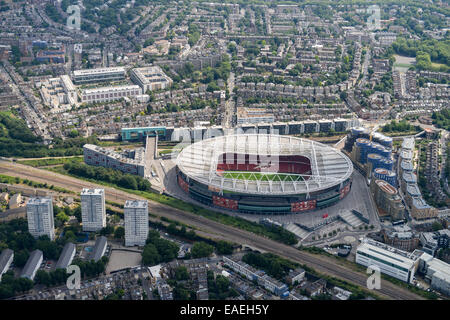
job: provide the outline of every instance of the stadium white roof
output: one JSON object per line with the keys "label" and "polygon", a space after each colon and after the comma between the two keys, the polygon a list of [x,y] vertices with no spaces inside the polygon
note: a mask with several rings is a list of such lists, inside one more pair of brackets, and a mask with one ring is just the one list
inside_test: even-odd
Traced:
{"label": "stadium white roof", "polygon": [[[326,189],[338,185],[350,177],[353,171],[353,166],[349,158],[336,149],[314,141],[288,136],[264,134],[240,134],[236,135],[227,135],[204,140],[188,146],[182,150],[177,159],[177,164],[180,170],[190,178],[216,189],[252,194],[260,194],[281,195],[309,193]],[[280,155],[300,155],[308,158],[311,163],[311,175],[299,175],[297,179],[292,179],[293,174],[286,174],[278,173],[277,178],[268,179],[265,175],[273,175],[273,172],[244,173],[240,176],[226,177],[219,175],[216,170],[219,156],[225,153],[234,153],[265,156],[271,158]]]}

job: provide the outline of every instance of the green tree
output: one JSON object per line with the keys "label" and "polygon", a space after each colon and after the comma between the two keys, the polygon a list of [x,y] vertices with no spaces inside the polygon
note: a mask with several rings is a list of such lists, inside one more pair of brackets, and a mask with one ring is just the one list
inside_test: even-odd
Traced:
{"label": "green tree", "polygon": [[118,227],[117,227],[114,233],[114,237],[117,239],[123,239],[125,236],[125,231],[124,227],[120,226]]}
{"label": "green tree", "polygon": [[178,281],[184,280],[188,280],[189,278],[189,274],[187,268],[184,266],[179,266],[175,271],[175,279]]}
{"label": "green tree", "polygon": [[191,254],[193,258],[197,258],[208,257],[213,253],[214,249],[214,247],[204,242],[195,242],[191,249]]}
{"label": "green tree", "polygon": [[219,240],[216,245],[217,253],[225,255],[232,254],[233,252],[233,244],[222,240]]}
{"label": "green tree", "polygon": [[142,262],[144,265],[151,266],[156,265],[161,261],[161,257],[158,252],[157,248],[152,244],[150,243],[145,245],[142,254]]}

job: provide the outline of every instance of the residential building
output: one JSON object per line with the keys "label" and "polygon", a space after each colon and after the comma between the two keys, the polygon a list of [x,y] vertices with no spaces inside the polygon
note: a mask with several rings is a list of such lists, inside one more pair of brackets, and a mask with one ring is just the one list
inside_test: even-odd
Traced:
{"label": "residential building", "polygon": [[11,209],[15,209],[19,207],[22,201],[22,195],[19,193],[17,193],[12,196],[11,197],[9,201],[9,208]]}
{"label": "residential building", "polygon": [[418,248],[419,240],[419,236],[414,232],[412,230],[409,226],[396,226],[391,229],[382,229],[380,232],[383,239],[385,243],[396,248],[406,251],[413,251]]}
{"label": "residential building", "polygon": [[81,103],[90,103],[109,102],[119,100],[126,97],[134,97],[142,95],[142,91],[140,87],[136,85],[123,85],[119,86],[114,86],[86,89],[82,90],[81,95]]}
{"label": "residential building", "polygon": [[269,276],[262,271],[256,269],[241,261],[235,260],[229,258],[224,256],[223,258],[224,264],[228,266],[249,280],[258,282],[258,284],[274,294],[279,296],[284,295],[288,291],[288,287],[283,283]]}
{"label": "residential building", "polygon": [[300,283],[304,278],[306,273],[304,269],[300,268],[298,268],[294,270],[291,270],[286,278],[287,282],[290,284]]}
{"label": "residential building", "polygon": [[97,238],[91,255],[91,260],[93,260],[96,262],[100,260],[104,255],[106,251],[107,247],[107,238],[103,236],[101,236]]}
{"label": "residential building", "polygon": [[36,59],[38,62],[55,63],[65,63],[65,46],[61,44],[59,48],[49,48],[38,51],[36,55]]}
{"label": "residential building", "polygon": [[159,66],[149,66],[151,67],[136,68],[131,71],[131,80],[135,83],[141,88],[143,93],[150,91],[165,89],[171,86],[173,82],[171,78],[167,76]]}
{"label": "residential building", "polygon": [[82,84],[99,82],[108,81],[117,81],[125,79],[126,72],[123,67],[113,67],[111,68],[103,68],[89,69],[77,70],[73,71],[72,76],[73,81],[78,85]]}
{"label": "residential building", "polygon": [[288,289],[287,285],[273,278],[266,274],[263,275],[258,277],[258,284],[260,285],[270,292],[278,296],[282,296],[284,293],[288,291]]}
{"label": "residential building", "polygon": [[38,197],[34,198],[30,198],[27,204],[26,208],[27,214],[28,228],[30,233],[33,237],[37,238],[43,235],[46,235],[53,241],[55,237],[54,224],[53,205],[51,197]]}
{"label": "residential building", "polygon": [[148,201],[144,200],[127,200],[124,207],[125,233],[125,246],[144,246],[146,242],[148,235],[149,226],[148,217]]}
{"label": "residential building", "polygon": [[31,253],[23,269],[22,270],[20,277],[25,278],[29,278],[27,279],[33,280],[43,260],[43,252],[37,249],[32,252]]}
{"label": "residential building", "polygon": [[425,232],[421,233],[420,237],[420,241],[422,245],[422,251],[434,256],[437,250],[441,248],[448,248],[450,241],[450,229],[444,229],[434,232]]}
{"label": "residential building", "polygon": [[405,208],[399,195],[397,189],[390,184],[386,181],[382,180],[372,179],[370,186],[370,190],[371,190],[378,208],[378,212],[381,219],[385,218],[389,218],[393,221],[402,220],[404,217]]}
{"label": "residential building", "polygon": [[83,231],[98,231],[105,227],[106,227],[106,219],[105,198],[104,189],[90,189],[84,188],[81,193],[81,205],[82,217]]}
{"label": "residential building", "polygon": [[59,258],[56,265],[56,269],[60,268],[62,269],[66,269],[71,263],[76,253],[76,245],[70,242],[65,245]]}
{"label": "residential building", "polygon": [[88,165],[101,166],[119,170],[125,173],[134,174],[143,177],[145,176],[146,165],[145,158],[145,152],[143,148],[139,148],[125,154],[121,154],[95,145],[87,144],[83,145],[84,161]]}
{"label": "residential building", "polygon": [[261,123],[272,123],[276,120],[275,119],[274,115],[263,108],[256,108],[238,107],[237,110],[237,125],[241,124],[254,123],[256,124]]}
{"label": "residential building", "polygon": [[8,248],[7,248],[3,250],[0,255],[0,281],[1,283],[2,275],[5,273],[9,270],[10,266],[13,261],[14,255],[14,251]]}

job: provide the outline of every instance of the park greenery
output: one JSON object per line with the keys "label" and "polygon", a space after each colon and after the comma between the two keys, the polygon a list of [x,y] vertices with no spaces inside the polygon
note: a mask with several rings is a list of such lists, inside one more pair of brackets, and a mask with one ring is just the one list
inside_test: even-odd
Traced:
{"label": "park greenery", "polygon": [[34,282],[37,284],[41,284],[46,286],[49,287],[60,285],[66,283],[66,281],[68,277],[68,275],[65,269],[58,268],[56,270],[48,272],[44,270],[41,269],[36,272],[36,277],[35,275]]}
{"label": "park greenery", "polygon": [[99,260],[98,261],[90,260],[88,261],[77,258],[73,260],[72,265],[76,265],[80,268],[81,274],[83,278],[89,278],[96,277],[105,272],[108,261],[108,257],[104,256]]}
{"label": "park greenery", "polygon": [[47,158],[39,159],[27,160],[23,160],[17,161],[18,163],[31,166],[34,167],[43,167],[61,165],[71,162],[83,162],[83,157],[81,156],[74,156],[76,157],[60,158]]}
{"label": "park greenery", "polygon": [[[450,70],[450,39],[436,40],[437,39],[414,40],[402,38],[398,38],[391,46],[392,51],[400,55],[416,58],[415,68],[419,70],[429,70],[447,72]],[[439,65],[433,65],[433,63],[437,64]]]}
{"label": "park greenery", "polygon": [[7,271],[2,277],[0,284],[0,299],[6,299],[14,296],[20,293],[28,292],[34,285],[33,281],[26,278],[15,278],[12,270]]}
{"label": "park greenery", "polygon": [[191,249],[191,256],[196,259],[197,258],[209,257],[214,251],[214,247],[204,242],[195,242]]}
{"label": "park greenery", "polygon": [[389,123],[388,123],[381,128],[381,131],[385,133],[400,132],[418,132],[420,129],[420,127],[412,125],[405,120],[401,120],[398,122],[395,120],[393,120]]}
{"label": "park greenery", "polygon": [[142,253],[142,262],[144,265],[151,266],[156,265],[162,262],[169,262],[177,257],[179,250],[179,246],[175,243],[171,241],[161,238],[159,232],[150,229],[147,240]]}
{"label": "park greenery", "polygon": [[290,261],[282,258],[270,253],[265,253],[263,254],[254,252],[250,252],[243,256],[242,261],[258,269],[261,269],[271,276],[279,280],[281,280],[288,274],[289,270],[297,268],[297,264]]}
{"label": "park greenery", "polygon": [[35,240],[28,231],[27,221],[21,218],[12,220],[6,223],[0,224],[0,249],[9,248],[15,252],[14,257],[14,262],[15,266],[20,267],[24,266],[31,252],[36,249],[43,251],[44,258],[47,259],[57,260],[65,243],[64,239],[57,239],[56,241],[52,241],[46,236],[42,236]]}
{"label": "park greenery", "polygon": [[446,108],[448,109],[442,109],[441,111],[435,112],[432,115],[433,123],[436,127],[441,128],[446,130],[450,130],[450,109]]}
{"label": "park greenery", "polygon": [[140,176],[122,173],[121,171],[103,167],[98,167],[92,166],[82,163],[73,162],[69,162],[64,164],[63,168],[69,173],[78,177],[99,180],[116,185],[123,188],[134,190],[147,191],[151,191],[151,185],[149,181],[141,177]]}
{"label": "park greenery", "polygon": [[34,181],[27,179],[23,179],[18,177],[14,177],[0,174],[0,183],[15,184],[22,184],[27,185],[34,188],[40,188],[53,190],[61,193],[65,193],[69,194],[73,193],[73,192],[63,188],[52,185],[48,185],[47,183],[42,183]]}

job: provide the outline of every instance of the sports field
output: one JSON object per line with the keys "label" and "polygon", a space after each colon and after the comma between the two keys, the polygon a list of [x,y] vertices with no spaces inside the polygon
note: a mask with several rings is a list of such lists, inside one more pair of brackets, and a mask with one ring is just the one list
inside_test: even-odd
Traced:
{"label": "sports field", "polygon": [[232,178],[246,180],[274,181],[302,181],[304,180],[302,176],[297,174],[270,173],[252,172],[242,172],[230,171],[226,171],[222,172],[223,178]]}

